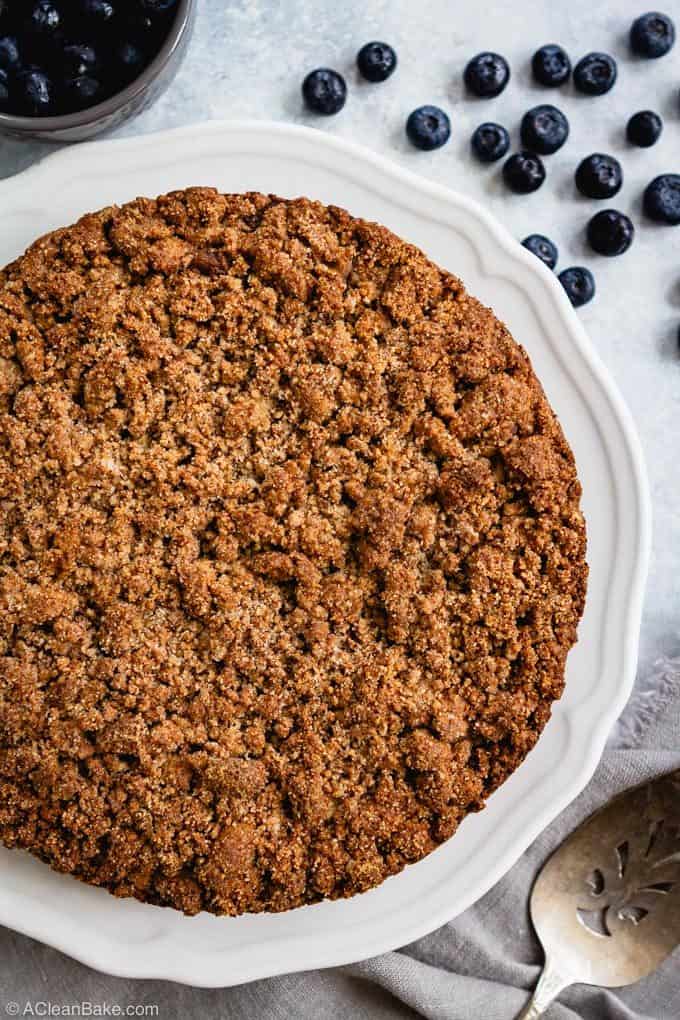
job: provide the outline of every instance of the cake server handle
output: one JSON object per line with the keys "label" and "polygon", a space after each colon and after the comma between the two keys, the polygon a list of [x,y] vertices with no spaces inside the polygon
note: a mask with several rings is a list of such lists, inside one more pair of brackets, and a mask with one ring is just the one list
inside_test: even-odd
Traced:
{"label": "cake server handle", "polygon": [[547,957],[542,973],[530,1001],[516,1020],[535,1020],[543,1014],[551,1004],[564,989],[573,983],[572,979],[561,972],[551,958]]}

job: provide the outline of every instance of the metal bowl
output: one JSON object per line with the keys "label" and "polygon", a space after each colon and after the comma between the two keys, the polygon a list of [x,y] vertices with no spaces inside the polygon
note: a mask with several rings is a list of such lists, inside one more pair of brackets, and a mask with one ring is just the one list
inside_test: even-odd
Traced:
{"label": "metal bowl", "polygon": [[0,112],[0,133],[16,138],[58,142],[78,142],[115,127],[154,101],[172,81],[183,59],[192,31],[198,0],[180,0],[173,24],[159,52],[141,74],[122,90],[104,101],[81,111],[63,115],[43,117],[25,117]]}

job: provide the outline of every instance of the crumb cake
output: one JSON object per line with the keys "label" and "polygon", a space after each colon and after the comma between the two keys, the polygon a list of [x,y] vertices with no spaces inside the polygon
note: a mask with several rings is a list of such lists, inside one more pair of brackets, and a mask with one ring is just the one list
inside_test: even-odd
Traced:
{"label": "crumb cake", "polygon": [[583,608],[586,580],[585,531],[574,459],[522,346],[457,280],[385,228],[312,201],[196,188],[101,210],[42,238],[0,274],[0,841],[113,893],[194,913],[277,911],[364,891],[431,852],[515,770],[534,745],[563,689],[565,662]]}

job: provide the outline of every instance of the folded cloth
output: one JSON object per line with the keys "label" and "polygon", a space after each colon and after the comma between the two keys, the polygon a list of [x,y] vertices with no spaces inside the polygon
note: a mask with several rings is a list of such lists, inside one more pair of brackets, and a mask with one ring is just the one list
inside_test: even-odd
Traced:
{"label": "folded cloth", "polygon": [[[599,767],[587,788],[532,845],[512,870],[470,909],[432,934],[399,950],[344,968],[284,976],[224,990],[204,991],[154,981],[136,982],[103,977],[30,940],[0,929],[0,1002],[46,999],[58,1002],[88,1001],[119,1005],[157,1003],[159,1018],[185,1017],[206,1020],[397,1020],[422,1016],[431,1020],[513,1020],[524,1007],[541,971],[542,952],[532,930],[527,909],[534,878],[546,858],[583,819],[622,790],[680,767],[680,659],[660,662],[652,676],[646,677],[643,692],[633,698],[612,736]],[[612,991],[578,985],[566,990],[546,1014],[546,1020],[680,1020],[680,950],[655,973],[635,985]]]}

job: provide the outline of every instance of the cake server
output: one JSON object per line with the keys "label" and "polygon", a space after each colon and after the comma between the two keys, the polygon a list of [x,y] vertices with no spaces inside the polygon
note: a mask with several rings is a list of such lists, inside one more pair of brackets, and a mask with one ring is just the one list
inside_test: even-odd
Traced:
{"label": "cake server", "polygon": [[530,907],[533,924],[545,951],[545,965],[534,995],[517,1020],[531,1020],[540,1016],[563,989],[575,982],[613,988],[633,983],[653,972],[680,943],[680,769],[624,793],[588,818],[562,844],[544,866],[533,887]]}

